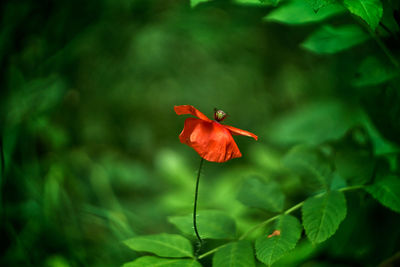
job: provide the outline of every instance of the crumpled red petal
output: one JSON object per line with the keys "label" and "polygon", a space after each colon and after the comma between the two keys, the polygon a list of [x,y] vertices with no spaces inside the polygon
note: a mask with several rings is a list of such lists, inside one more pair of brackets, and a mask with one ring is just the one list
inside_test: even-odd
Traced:
{"label": "crumpled red petal", "polygon": [[179,115],[190,114],[195,116],[202,120],[209,122],[213,121],[211,120],[205,115],[194,107],[190,105],[181,105],[179,106],[174,106],[174,109],[177,115]]}
{"label": "crumpled red petal", "polygon": [[231,132],[231,133],[235,135],[239,135],[251,137],[255,139],[256,140],[258,140],[258,136],[250,132],[237,128],[236,128],[232,126],[226,125],[222,125],[227,129]]}
{"label": "crumpled red petal", "polygon": [[223,125],[213,121],[208,122],[201,119],[191,118],[187,118],[185,122],[184,128],[179,137],[181,142],[191,147],[203,158],[209,161],[216,162],[225,162],[231,159],[241,157],[242,155],[233,138],[229,130],[225,129]]}

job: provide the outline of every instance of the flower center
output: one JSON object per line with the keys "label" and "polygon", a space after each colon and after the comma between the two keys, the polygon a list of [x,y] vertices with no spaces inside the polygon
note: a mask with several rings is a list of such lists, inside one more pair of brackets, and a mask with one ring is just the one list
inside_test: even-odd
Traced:
{"label": "flower center", "polygon": [[215,110],[214,116],[215,120],[219,122],[225,119],[227,114],[224,111],[220,110]]}

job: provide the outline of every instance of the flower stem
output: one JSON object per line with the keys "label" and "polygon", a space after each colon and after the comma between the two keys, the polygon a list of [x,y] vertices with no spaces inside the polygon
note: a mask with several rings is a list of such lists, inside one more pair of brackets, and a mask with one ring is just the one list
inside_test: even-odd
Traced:
{"label": "flower stem", "polygon": [[197,217],[196,213],[197,209],[198,192],[201,170],[203,163],[204,159],[202,157],[201,159],[196,180],[195,195],[194,203],[193,216],[193,224],[195,233],[199,242],[195,253],[195,255],[196,257],[201,249],[202,244],[202,240],[198,232],[196,219]]}

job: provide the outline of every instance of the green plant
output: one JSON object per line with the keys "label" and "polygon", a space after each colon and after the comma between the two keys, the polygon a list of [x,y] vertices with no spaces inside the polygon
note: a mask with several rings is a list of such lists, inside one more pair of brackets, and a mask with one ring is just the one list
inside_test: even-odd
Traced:
{"label": "green plant", "polygon": [[[351,121],[346,121],[347,115],[338,113],[336,103],[325,103],[315,106],[280,121],[270,136],[285,143],[302,143],[289,150],[281,159],[287,172],[280,171],[279,176],[285,175],[298,180],[300,195],[291,196],[289,190],[282,191],[282,182],[262,176],[251,176],[245,179],[237,195],[237,199],[250,210],[263,209],[265,217],[257,224],[242,232],[237,232],[235,220],[222,211],[202,210],[198,217],[199,234],[205,239],[220,240],[198,255],[194,255],[188,241],[193,239],[193,230],[191,226],[191,215],[169,217],[169,221],[187,237],[165,234],[132,238],[125,242],[132,250],[148,252],[174,260],[145,255],[125,266],[153,266],[165,264],[169,266],[200,266],[200,262],[208,265],[212,256],[212,266],[256,266],[256,259],[265,264],[295,265],[313,253],[308,248],[308,240],[316,248],[335,235],[345,218],[356,209],[370,209],[374,199],[394,212],[400,213],[400,174],[397,160],[399,151],[397,136],[391,134],[399,131],[397,119],[388,119],[387,115],[376,112],[369,102],[370,95],[364,94],[366,98],[364,106],[351,110]],[[376,92],[380,101],[390,101],[383,91],[399,100],[398,76],[400,72],[400,64],[394,51],[388,47],[398,43],[400,21],[399,4],[395,1],[365,0],[346,0],[342,1],[326,0],[263,1],[244,1],[240,0],[235,3],[260,7],[277,6],[268,9],[268,14],[262,19],[267,23],[279,23],[294,27],[314,25],[315,30],[298,45],[306,52],[328,57],[349,49],[359,55],[361,61],[353,63],[359,66],[352,79],[347,80],[349,85],[361,91]],[[395,143],[385,140],[375,128],[381,129],[386,120],[392,122],[391,128],[381,134]],[[191,1],[192,7],[201,6],[211,5],[213,1]],[[363,49],[362,45],[368,42],[376,42],[373,50]],[[187,253],[179,255],[164,253],[168,248]],[[381,106],[385,110],[398,107],[398,102]],[[353,206],[356,197],[362,198],[361,207]],[[391,110],[387,112],[399,115],[398,111]],[[347,202],[349,196],[352,200],[350,208]],[[164,244],[158,243],[162,235]],[[289,205],[300,198],[299,202]],[[376,229],[378,235],[382,229]],[[365,114],[364,109],[371,119]]]}
{"label": "green plant", "polygon": [[[400,173],[399,9],[399,0],[181,0],[65,0],[51,1],[21,0],[1,2],[0,53],[0,182],[0,266],[120,266],[124,264],[136,266],[305,266],[397,266],[400,248],[399,180]],[[210,114],[214,107],[222,108],[228,115],[225,123],[253,131],[260,137],[256,143],[249,138],[235,138],[241,157],[221,164],[204,161],[198,197],[198,232],[203,241],[200,251],[196,253],[197,240],[193,227],[193,197],[198,158],[194,151],[182,145],[177,137],[183,125],[171,108],[175,105],[189,103]],[[225,112],[218,112],[216,119],[222,119]],[[210,149],[204,148],[197,151],[204,155]]]}

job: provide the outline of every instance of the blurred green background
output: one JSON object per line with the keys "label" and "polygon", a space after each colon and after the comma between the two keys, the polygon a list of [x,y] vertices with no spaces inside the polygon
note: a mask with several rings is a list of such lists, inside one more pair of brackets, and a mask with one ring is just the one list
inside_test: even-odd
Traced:
{"label": "blurred green background", "polygon": [[[0,129],[4,157],[1,181],[1,266],[117,266],[138,256],[121,242],[136,235],[178,231],[166,220],[168,216],[191,213],[195,178],[200,158],[195,151],[179,142],[178,136],[183,127],[185,116],[175,116],[173,105],[191,104],[211,118],[214,108],[220,108],[230,115],[225,123],[258,134],[259,142],[245,137],[235,137],[244,157],[223,164],[205,163],[200,189],[199,209],[223,209],[237,219],[239,231],[243,232],[268,215],[260,211],[247,209],[235,199],[243,177],[256,174],[278,181],[289,196],[287,207],[303,200],[307,192],[299,180],[281,166],[281,157],[295,144],[318,144],[342,138],[349,129],[360,127],[373,137],[371,150],[374,155],[391,152],[394,146],[378,134],[399,142],[398,116],[394,115],[386,122],[381,116],[382,108],[396,109],[389,114],[398,114],[399,91],[387,93],[394,105],[386,105],[387,97],[378,102],[376,88],[358,89],[351,86],[360,61],[378,47],[373,41],[333,56],[316,56],[298,46],[317,26],[290,27],[276,23],[264,23],[261,19],[272,7],[242,6],[223,1],[202,4],[191,10],[189,1],[162,0],[41,1],[24,0],[1,3],[0,56],[1,60]],[[385,224],[399,225],[400,219],[368,198],[371,206],[358,208],[364,200],[355,197],[348,199],[349,206],[355,206],[359,214],[349,214],[340,233],[322,246],[300,245],[301,260],[318,255],[316,262],[342,258],[345,263],[371,261],[373,250],[379,256],[371,262],[377,263],[399,248],[399,230],[376,237],[373,229],[384,229]],[[352,230],[357,229],[362,233],[363,239],[354,239]],[[351,16],[342,16],[333,21],[352,21]],[[365,221],[373,221],[378,215],[382,223],[361,224]],[[380,122],[376,129],[366,113]],[[398,168],[394,157],[392,168]]]}

